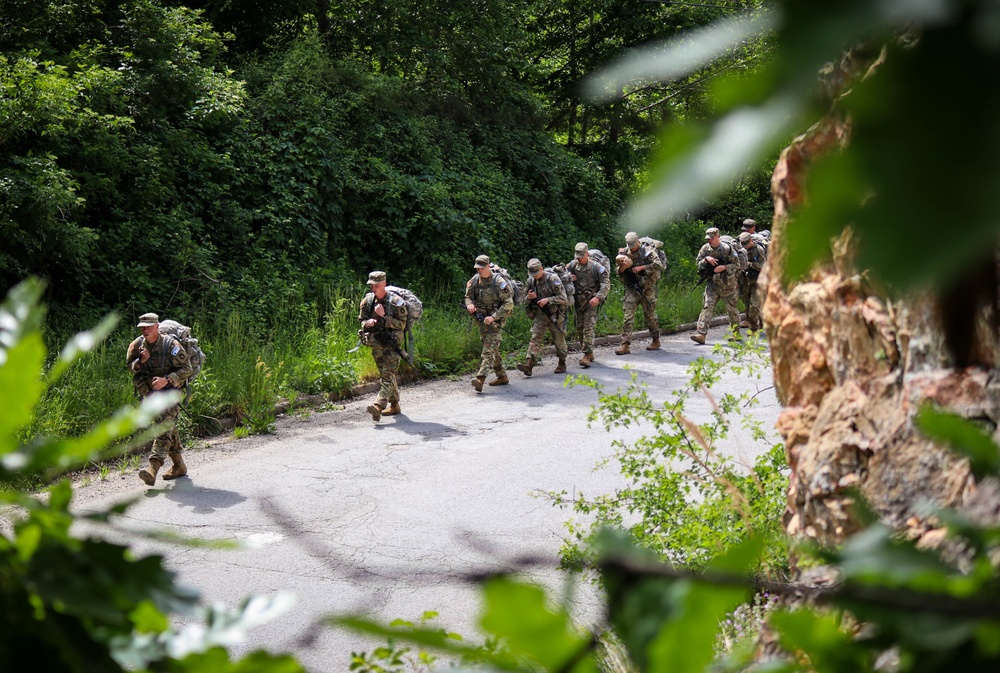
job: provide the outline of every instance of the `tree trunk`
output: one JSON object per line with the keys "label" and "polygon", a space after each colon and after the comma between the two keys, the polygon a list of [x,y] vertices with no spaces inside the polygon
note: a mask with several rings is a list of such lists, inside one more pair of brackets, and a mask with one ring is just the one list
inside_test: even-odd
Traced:
{"label": "tree trunk", "polygon": [[[780,157],[771,181],[775,207],[769,262],[759,281],[764,300],[763,315],[771,347],[776,394],[784,407],[778,422],[792,473],[784,525],[791,537],[812,539],[822,544],[838,544],[862,526],[852,512],[853,490],[861,493],[881,520],[932,547],[944,539],[940,526],[917,509],[926,502],[963,509],[982,520],[995,519],[1000,501],[995,488],[975,484],[966,462],[923,436],[914,426],[914,415],[925,400],[965,417],[984,421],[995,431],[1000,420],[1000,386],[997,382],[998,342],[985,314],[977,324],[978,342],[991,356],[987,366],[956,368],[945,345],[941,316],[930,296],[887,297],[869,285],[854,263],[851,229],[832,242],[833,261],[816,267],[808,278],[786,286],[782,281],[784,232],[794,221],[795,207],[805,199],[803,187],[810,164],[849,141],[850,122],[833,113],[790,144]],[[845,75],[835,71],[832,80]]]}

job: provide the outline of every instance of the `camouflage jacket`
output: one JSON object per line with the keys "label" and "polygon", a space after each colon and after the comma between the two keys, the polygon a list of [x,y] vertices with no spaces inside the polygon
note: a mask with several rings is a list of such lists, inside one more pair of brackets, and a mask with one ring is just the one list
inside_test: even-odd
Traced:
{"label": "camouflage jacket", "polygon": [[610,291],[610,270],[591,258],[586,265],[581,265],[578,259],[574,259],[567,265],[567,269],[574,277],[575,295],[577,303],[582,303],[596,296],[603,302],[607,297]]}
{"label": "camouflage jacket", "polygon": [[713,274],[712,281],[717,284],[723,284],[735,281],[740,271],[737,254],[727,242],[720,241],[718,247],[713,249],[709,243],[705,243],[699,251],[696,262],[699,271],[709,265],[705,258],[711,256],[718,260],[719,265],[725,265],[726,269],[723,273]]}
{"label": "camouflage jacket", "polygon": [[565,288],[557,273],[544,271],[541,279],[536,280],[533,276],[529,275],[525,284],[526,292],[534,291],[537,296],[536,300],[529,300],[525,305],[526,313],[533,318],[538,312],[539,307],[537,300],[546,298],[550,300],[543,309],[550,317],[563,313],[568,310],[569,302]]}
{"label": "camouflage jacket", "polygon": [[[184,387],[193,370],[186,351],[180,342],[173,337],[160,333],[155,343],[146,343],[143,336],[138,337],[129,344],[126,357],[126,365],[133,374],[133,383],[139,396],[145,396],[152,392],[152,379],[156,377],[166,377],[173,388]],[[145,363],[141,362],[140,355],[143,349],[149,351],[150,356]]]}
{"label": "camouflage jacket", "polygon": [[[363,322],[373,318],[378,321],[375,327],[366,327],[362,325],[362,332],[390,332],[397,345],[402,344],[403,340],[403,331],[406,325],[407,311],[404,299],[394,292],[388,291],[382,299],[378,300],[372,292],[367,293],[360,303],[359,321]],[[385,311],[385,316],[378,316],[375,309],[380,303]]]}
{"label": "camouflage jacket", "polygon": [[[639,266],[647,267],[637,273],[628,268],[624,273],[633,273],[638,280],[641,287],[646,290],[655,285],[660,275],[664,271],[664,267],[655,249],[644,244],[640,244],[634,251],[627,247],[619,249],[619,253],[628,256],[632,261],[632,268]],[[626,283],[626,288],[630,289],[628,283]]]}
{"label": "camouflage jacket", "polygon": [[514,289],[511,284],[497,274],[492,272],[486,279],[482,279],[477,272],[466,284],[465,301],[466,308],[471,306],[486,316],[492,316],[496,320],[504,320],[512,314],[514,308],[513,295]]}

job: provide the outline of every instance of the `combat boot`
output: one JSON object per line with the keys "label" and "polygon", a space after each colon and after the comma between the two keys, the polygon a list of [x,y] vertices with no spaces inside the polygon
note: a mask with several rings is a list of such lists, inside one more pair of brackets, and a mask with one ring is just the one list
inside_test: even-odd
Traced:
{"label": "combat boot", "polygon": [[589,363],[593,363],[596,359],[594,354],[592,351],[588,351],[585,355],[588,360]]}
{"label": "combat boot", "polygon": [[658,336],[654,336],[650,344],[647,345],[646,349],[651,351],[660,349],[661,345],[660,346],[660,341]]}
{"label": "combat boot", "polygon": [[588,358],[588,354],[584,353],[580,359],[578,363],[580,367],[585,368],[590,368],[590,359]]}
{"label": "combat boot", "polygon": [[630,342],[622,342],[619,348],[615,350],[615,355],[621,355],[630,354]]}
{"label": "combat boot", "polygon": [[181,452],[172,452],[168,454],[172,462],[172,467],[161,477],[165,480],[172,480],[187,475],[187,470]]}
{"label": "combat boot", "polygon": [[738,325],[742,328],[746,328],[750,327],[749,321],[745,319]]}
{"label": "combat boot", "polygon": [[156,456],[151,456],[149,460],[149,465],[138,473],[140,478],[146,485],[151,486],[155,483],[157,473],[163,464],[163,460]]}
{"label": "combat boot", "polygon": [[477,376],[471,380],[471,385],[475,388],[476,392],[481,392],[485,381],[486,376]]}
{"label": "combat boot", "polygon": [[375,422],[379,421],[381,417],[383,411],[383,407],[377,403],[373,403],[368,406],[366,410],[372,417]]}
{"label": "combat boot", "polygon": [[700,345],[704,345],[706,341],[706,337],[704,334],[697,333],[690,335],[691,340]]}
{"label": "combat boot", "polygon": [[509,380],[505,372],[505,374],[497,376],[494,380],[490,381],[488,385],[492,386],[496,386],[505,385],[509,384]]}
{"label": "combat boot", "polygon": [[390,402],[389,407],[383,410],[381,413],[382,416],[387,416],[399,414],[401,411],[398,401]]}
{"label": "combat boot", "polygon": [[526,362],[517,364],[516,368],[528,377],[532,376],[533,368],[537,362],[534,357],[529,355]]}
{"label": "combat boot", "polygon": [[554,371],[555,374],[560,374],[566,372],[566,363],[565,358],[559,358],[557,366]]}

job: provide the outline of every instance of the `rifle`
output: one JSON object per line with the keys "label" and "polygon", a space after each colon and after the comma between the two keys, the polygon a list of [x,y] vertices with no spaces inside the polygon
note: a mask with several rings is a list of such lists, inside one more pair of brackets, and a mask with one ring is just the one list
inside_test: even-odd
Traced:
{"label": "rifle", "polygon": [[[475,313],[469,314],[476,320],[481,323],[484,323],[486,315],[482,312],[477,310]],[[509,334],[514,335],[500,325],[498,320],[493,322],[491,326],[494,325],[503,332]],[[465,305],[463,302],[463,308]]]}
{"label": "rifle", "polygon": [[564,338],[566,338],[565,331],[559,327],[549,311],[548,312],[547,307],[538,304],[538,299],[534,281],[532,281],[531,289],[528,291],[536,292],[536,298],[529,300],[529,303],[535,305],[539,309],[549,322],[550,326]]}
{"label": "rifle", "polygon": [[709,264],[707,264],[698,270],[699,276],[699,280],[696,286],[704,283],[713,277],[715,272],[714,271],[715,267]]}
{"label": "rifle", "polygon": [[620,274],[621,277],[624,284],[638,294],[642,296],[643,292],[641,284],[637,276],[633,270],[630,268]]}
{"label": "rifle", "polygon": [[386,329],[377,327],[369,332],[376,340],[384,345],[390,347],[413,367],[412,357],[407,354],[398,344],[395,337],[392,332]]}

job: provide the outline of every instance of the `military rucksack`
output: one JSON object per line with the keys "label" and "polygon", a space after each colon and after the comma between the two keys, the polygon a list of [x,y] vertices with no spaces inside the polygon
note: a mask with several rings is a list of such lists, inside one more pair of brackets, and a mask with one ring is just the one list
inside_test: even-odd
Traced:
{"label": "military rucksack", "polygon": [[496,264],[491,262],[490,267],[491,271],[507,282],[513,288],[513,302],[515,306],[523,305],[526,299],[526,293],[524,284],[520,281],[514,280],[506,269]]}
{"label": "military rucksack", "polygon": [[727,243],[737,258],[737,262],[740,272],[746,271],[748,267],[748,260],[746,250],[739,242],[739,241],[728,235],[723,235],[720,237],[722,242]]}
{"label": "military rucksack", "polygon": [[544,271],[556,274],[560,279],[567,295],[568,299],[572,300],[575,294],[575,287],[573,283],[571,274],[564,264],[557,264],[551,267],[546,267]]}
{"label": "military rucksack", "polygon": [[189,362],[192,367],[192,372],[185,382],[185,393],[184,404],[190,399],[191,391],[190,385],[199,375],[204,363],[206,356],[198,344],[198,339],[191,336],[191,328],[173,320],[164,320],[159,323],[159,332],[172,337],[178,341],[187,353]]}
{"label": "military rucksack", "polygon": [[423,306],[421,300],[410,289],[390,285],[385,288],[387,292],[395,293],[403,299],[406,307],[406,322],[405,331],[409,331],[422,316]]}
{"label": "military rucksack", "polygon": [[590,248],[588,254],[590,259],[597,262],[610,272],[612,268],[611,261],[607,255],[598,249]]}
{"label": "military rucksack", "polygon": [[663,268],[660,274],[665,275],[667,269],[668,263],[665,251],[663,249],[664,242],[645,236],[639,239],[639,243],[653,249],[657,255]]}

